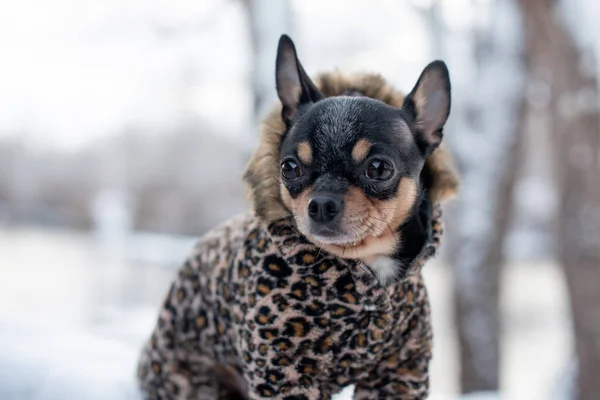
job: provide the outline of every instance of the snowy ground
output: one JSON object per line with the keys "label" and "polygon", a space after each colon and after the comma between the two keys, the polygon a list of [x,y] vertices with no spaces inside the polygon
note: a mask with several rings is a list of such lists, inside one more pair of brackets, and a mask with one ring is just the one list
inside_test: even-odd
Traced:
{"label": "snowy ground", "polygon": [[[173,267],[151,264],[148,260],[124,263],[120,258],[102,253],[90,236],[72,233],[29,229],[25,230],[0,230],[0,400],[97,400],[138,400],[133,379],[138,350],[153,324],[157,307],[174,272]],[[564,382],[564,372],[569,360],[571,344],[566,296],[560,271],[552,264],[521,264],[509,266],[504,277],[506,290],[503,297],[504,333],[502,348],[502,399],[547,400],[557,399],[557,387]],[[450,288],[451,276],[442,264],[428,264],[426,276],[433,304],[435,335],[435,356],[432,368],[433,399],[446,400],[453,399],[457,386],[456,338],[452,323]]]}

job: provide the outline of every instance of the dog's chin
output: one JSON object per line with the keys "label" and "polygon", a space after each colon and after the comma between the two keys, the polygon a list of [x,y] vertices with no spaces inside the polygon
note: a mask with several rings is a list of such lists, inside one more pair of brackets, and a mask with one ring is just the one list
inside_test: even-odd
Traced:
{"label": "dog's chin", "polygon": [[316,235],[308,235],[310,240],[317,243],[327,245],[347,246],[351,246],[355,245],[363,239],[358,240],[345,235],[339,236],[332,236],[320,235]]}
{"label": "dog's chin", "polygon": [[399,241],[399,236],[394,230],[385,230],[378,234],[374,234],[364,227],[357,226],[350,229],[342,229],[339,227],[321,227],[312,225],[309,221],[294,214],[295,225],[301,233],[312,243],[318,247],[336,256],[344,258],[358,259],[368,262],[376,257],[380,255],[389,255],[394,253],[397,249]]}
{"label": "dog's chin", "polygon": [[382,234],[377,236],[366,234],[359,236],[337,231],[320,229],[315,230],[308,228],[300,230],[308,240],[317,246],[337,256],[345,258],[360,259],[364,261],[368,261],[380,255],[392,254],[396,248],[398,243],[398,236],[392,232],[386,231]]}
{"label": "dog's chin", "polygon": [[309,226],[303,234],[313,243],[325,245],[346,246],[355,246],[363,240],[364,236],[360,236],[354,235],[339,229],[324,227],[315,227]]}

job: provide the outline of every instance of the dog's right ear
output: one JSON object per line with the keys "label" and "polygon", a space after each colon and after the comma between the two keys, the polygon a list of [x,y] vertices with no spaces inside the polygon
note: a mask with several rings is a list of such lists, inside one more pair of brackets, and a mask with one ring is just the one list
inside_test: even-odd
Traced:
{"label": "dog's right ear", "polygon": [[290,37],[286,35],[282,35],[279,41],[276,62],[276,85],[278,96],[283,106],[282,113],[282,118],[288,126],[296,114],[299,106],[309,103],[318,101],[324,97],[306,73],[298,59],[294,44]]}

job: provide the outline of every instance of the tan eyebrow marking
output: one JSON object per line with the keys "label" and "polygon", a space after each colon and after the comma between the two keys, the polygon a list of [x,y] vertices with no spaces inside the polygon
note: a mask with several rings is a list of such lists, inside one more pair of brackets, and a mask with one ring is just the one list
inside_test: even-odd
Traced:
{"label": "tan eyebrow marking", "polygon": [[352,153],[352,157],[355,162],[358,163],[362,162],[367,156],[372,146],[372,145],[368,140],[364,139],[360,139],[354,146]]}
{"label": "tan eyebrow marking", "polygon": [[310,145],[307,141],[304,141],[297,145],[297,152],[298,156],[300,159],[304,164],[308,164],[312,163],[313,158],[312,149]]}

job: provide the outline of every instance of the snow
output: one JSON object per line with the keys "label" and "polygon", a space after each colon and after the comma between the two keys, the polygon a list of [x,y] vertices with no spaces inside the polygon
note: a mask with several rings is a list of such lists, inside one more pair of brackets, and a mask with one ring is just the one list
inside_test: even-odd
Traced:
{"label": "snow", "polygon": [[[141,341],[151,329],[155,315],[154,309],[152,313],[142,313],[134,323],[129,319],[117,319],[106,323],[93,333],[76,327],[58,326],[20,319],[0,316],[0,389],[0,400],[66,400],[71,399],[94,400],[141,400],[134,378],[134,374]],[[352,398],[354,388],[351,386],[334,396],[334,400],[348,400]],[[124,335],[132,325],[139,328],[129,335]],[[127,344],[127,338],[136,345]]]}
{"label": "snow", "polygon": [[139,398],[133,379],[138,350],[119,341],[81,330],[38,323],[21,318],[16,319],[0,317],[0,385],[0,398],[9,400],[62,400],[71,399],[102,400],[111,399],[133,400]]}
{"label": "snow", "polygon": [[[0,77],[0,128],[0,133],[29,131],[37,141],[74,149],[95,138],[113,133],[132,123],[146,125],[171,123],[181,108],[191,106],[198,112],[211,118],[236,108],[241,118],[221,118],[224,134],[243,128],[244,114],[250,111],[241,68],[249,56],[247,43],[243,38],[244,16],[242,2],[225,2],[226,7],[219,6],[220,1],[178,1],[175,8],[171,2],[157,1],[149,5],[141,1],[59,0],[49,3],[33,0],[0,5],[0,46],[3,50],[3,73]],[[209,84],[220,87],[218,91],[199,90],[199,79],[208,71],[218,71]],[[206,32],[198,23],[205,17],[210,17]],[[211,63],[202,62],[209,52]]]}
{"label": "snow", "polygon": [[[158,264],[147,258],[141,263],[135,259],[116,260],[112,257],[103,257],[93,235],[36,229],[0,230],[0,400],[86,400],[90,399],[133,400],[137,398],[134,376],[138,353],[154,324],[159,304],[175,272],[175,264]],[[502,399],[519,400],[564,400],[558,393],[569,393],[572,346],[566,290],[560,269],[552,263],[534,264],[509,264],[504,275],[501,309],[504,317],[502,347]],[[434,331],[434,358],[431,366],[432,386],[432,400],[457,400],[457,347],[452,310],[452,277],[448,268],[436,261],[425,267],[425,277],[432,304]],[[171,255],[170,260],[183,259],[188,251]],[[494,398],[492,394],[479,394],[481,399]]]}

